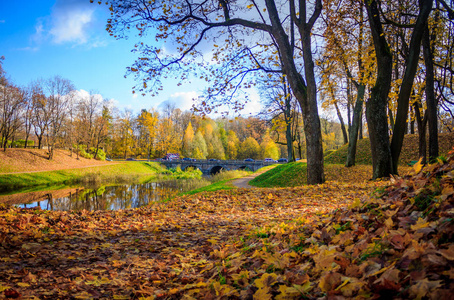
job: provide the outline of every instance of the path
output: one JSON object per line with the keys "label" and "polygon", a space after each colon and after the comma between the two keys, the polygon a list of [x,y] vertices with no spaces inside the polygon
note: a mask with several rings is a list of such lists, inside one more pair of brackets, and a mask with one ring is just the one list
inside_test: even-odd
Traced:
{"label": "path", "polygon": [[268,170],[256,172],[248,176],[236,179],[232,181],[232,184],[238,188],[258,188],[250,185],[247,183],[259,175],[271,169],[266,169]]}

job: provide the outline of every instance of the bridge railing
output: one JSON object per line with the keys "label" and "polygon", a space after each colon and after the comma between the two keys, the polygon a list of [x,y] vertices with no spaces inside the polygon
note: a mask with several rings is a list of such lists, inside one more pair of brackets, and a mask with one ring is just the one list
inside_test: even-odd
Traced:
{"label": "bridge railing", "polygon": [[161,162],[178,163],[185,163],[183,164],[197,163],[216,164],[216,163],[221,164],[272,164],[276,164],[276,162],[266,162],[263,160],[248,161],[240,160],[214,160],[216,161],[205,159],[200,159],[193,161],[186,160],[180,159],[175,159],[171,160],[164,160]]}

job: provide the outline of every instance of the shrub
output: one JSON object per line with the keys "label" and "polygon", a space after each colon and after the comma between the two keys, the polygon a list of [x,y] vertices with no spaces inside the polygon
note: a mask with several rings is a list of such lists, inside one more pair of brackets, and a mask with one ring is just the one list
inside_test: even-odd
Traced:
{"label": "shrub", "polygon": [[[98,151],[97,155],[96,160],[100,160],[104,161],[106,158],[106,153],[102,150],[104,149],[98,149]],[[94,156],[96,153],[96,148],[92,147],[91,147],[89,151],[90,154],[94,157]]]}
{"label": "shrub", "polygon": [[88,159],[92,159],[93,157],[93,155],[89,153],[86,152],[86,146],[84,145],[77,145],[79,146],[75,146],[73,147],[79,151],[79,155],[84,158]]}

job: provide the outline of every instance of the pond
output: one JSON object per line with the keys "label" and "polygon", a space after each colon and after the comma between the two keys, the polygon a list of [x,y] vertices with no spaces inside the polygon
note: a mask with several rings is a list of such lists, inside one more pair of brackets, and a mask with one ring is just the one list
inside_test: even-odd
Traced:
{"label": "pond", "polygon": [[25,208],[38,206],[45,210],[65,211],[70,210],[114,210],[140,207],[156,201],[166,200],[180,193],[192,190],[207,185],[207,181],[203,179],[175,179],[170,180],[137,184],[125,184],[94,186],[81,186],[67,187],[51,190],[45,190],[13,194],[0,196],[0,203],[4,203],[13,204]]}

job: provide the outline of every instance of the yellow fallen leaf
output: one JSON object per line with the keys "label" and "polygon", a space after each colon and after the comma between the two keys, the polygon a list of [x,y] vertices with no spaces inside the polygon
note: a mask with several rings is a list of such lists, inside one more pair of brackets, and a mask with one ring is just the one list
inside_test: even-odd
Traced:
{"label": "yellow fallen leaf", "polygon": [[20,282],[16,284],[19,286],[22,287],[29,287],[30,285],[31,284]]}
{"label": "yellow fallen leaf", "polygon": [[424,165],[423,163],[422,165],[422,160],[423,158],[421,157],[416,164],[413,165],[413,170],[414,168],[415,173],[419,173],[423,167]]}

